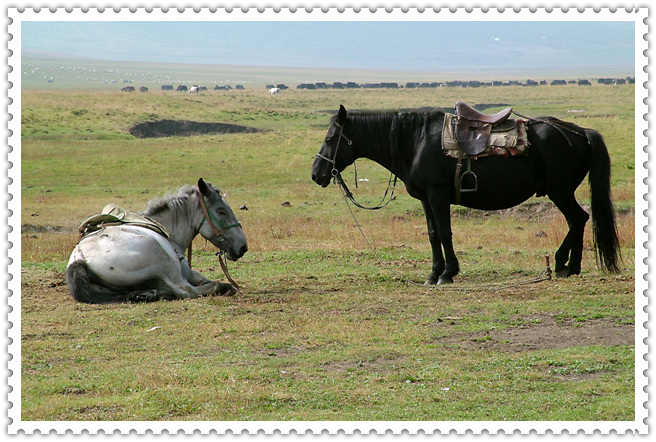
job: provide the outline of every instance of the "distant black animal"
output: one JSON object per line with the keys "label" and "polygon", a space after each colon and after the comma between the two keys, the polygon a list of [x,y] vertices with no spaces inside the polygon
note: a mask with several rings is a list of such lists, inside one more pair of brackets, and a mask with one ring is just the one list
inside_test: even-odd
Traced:
{"label": "distant black animal", "polygon": [[141,86],[140,88],[140,92],[148,92],[148,88],[144,86]]}
{"label": "distant black animal", "polygon": [[[471,162],[471,168],[478,178],[478,192],[462,193],[460,205],[483,210],[495,210],[513,207],[533,196],[548,196],[566,217],[569,230],[555,256],[555,270],[558,277],[581,273],[584,229],[590,215],[576,202],[575,191],[589,172],[594,242],[600,267],[613,273],[619,271],[619,244],[612,201],[610,197],[610,159],[605,143],[598,132],[550,117],[529,122],[527,131],[530,148],[526,157],[490,157]],[[460,268],[452,243],[450,207],[455,201],[454,180],[457,160],[446,156],[441,149],[442,130],[445,116],[444,111],[412,112],[348,112],[342,105],[337,114],[333,117],[325,139],[313,163],[311,177],[318,184],[326,188],[334,177],[341,181],[340,172],[359,158],[369,158],[386,168],[404,182],[409,194],[423,203],[433,258],[432,272],[425,283],[451,283]]]}
{"label": "distant black animal", "polygon": [[121,91],[128,92],[135,92],[135,87],[133,86],[126,86],[121,89]]}
{"label": "distant black animal", "polygon": [[178,91],[182,91],[186,92],[188,89],[186,85],[178,85],[177,89],[175,90]]}
{"label": "distant black animal", "polygon": [[161,90],[172,90],[174,89],[173,85],[162,85],[161,88]]}

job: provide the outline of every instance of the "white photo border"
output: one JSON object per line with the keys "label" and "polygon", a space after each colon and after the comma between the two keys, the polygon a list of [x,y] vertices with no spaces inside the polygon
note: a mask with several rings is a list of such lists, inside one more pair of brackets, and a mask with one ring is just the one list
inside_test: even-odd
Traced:
{"label": "white photo border", "polygon": [[[650,118],[648,103],[648,26],[650,6],[607,8],[532,8],[516,9],[443,8],[436,11],[431,8],[400,8],[380,7],[376,9],[339,7],[329,8],[238,8],[188,8],[182,9],[172,6],[167,9],[151,8],[62,8],[56,9],[8,8],[8,61],[7,70],[8,88],[6,123],[7,131],[7,178],[3,177],[7,190],[3,207],[7,207],[7,225],[0,226],[8,239],[7,273],[8,303],[2,306],[8,338],[6,360],[8,371],[7,399],[8,433],[82,433],[161,434],[185,433],[250,434],[263,433],[330,434],[408,433],[473,434],[521,433],[554,434],[583,432],[587,434],[648,434],[648,318],[648,268],[648,209],[648,133]],[[183,20],[270,21],[346,20],[415,21],[449,20],[486,21],[539,21],[550,20],[571,21],[590,20],[635,22],[636,129],[636,244],[636,262],[636,363],[635,420],[624,422],[517,422],[274,422],[187,422],[177,421],[155,422],[38,422],[21,420],[21,310],[20,306],[21,242],[20,228],[21,180],[21,23],[28,20],[105,21],[110,20],[133,21],[151,20],[164,21]]]}

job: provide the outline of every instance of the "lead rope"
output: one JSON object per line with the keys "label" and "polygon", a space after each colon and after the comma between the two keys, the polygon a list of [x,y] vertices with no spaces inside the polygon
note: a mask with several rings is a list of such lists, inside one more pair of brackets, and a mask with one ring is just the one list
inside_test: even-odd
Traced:
{"label": "lead rope", "polygon": [[[216,256],[218,256],[220,265],[223,272],[227,279],[234,288],[238,291],[242,290],[241,289],[240,285],[230,277],[227,266],[222,257],[225,252],[221,251],[216,253]],[[191,270],[192,243],[189,244],[187,251],[187,260]]]}
{"label": "lead rope", "polygon": [[[548,254],[545,255],[546,265],[545,269],[535,277],[527,279],[514,281],[505,281],[494,283],[481,284],[464,286],[460,285],[441,285],[440,290],[466,291],[469,290],[476,291],[505,289],[525,285],[537,283],[552,279],[552,271],[550,267],[550,259]],[[411,280],[386,266],[366,236],[351,207],[348,202],[348,197],[340,185],[340,189],[346,205],[362,237],[368,246],[378,262],[381,268],[385,268],[392,273],[399,280],[415,286],[423,286],[425,285]]]}

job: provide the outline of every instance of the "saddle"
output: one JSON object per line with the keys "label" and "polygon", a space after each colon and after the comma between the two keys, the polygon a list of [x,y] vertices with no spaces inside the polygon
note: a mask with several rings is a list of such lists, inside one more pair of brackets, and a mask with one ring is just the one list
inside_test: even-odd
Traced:
{"label": "saddle", "polygon": [[457,102],[455,107],[457,119],[456,120],[454,134],[460,149],[465,153],[471,156],[477,155],[483,152],[487,146],[493,126],[497,126],[501,125],[508,119],[512,112],[513,108],[511,107],[494,114],[483,114],[465,103]]}
{"label": "saddle", "polygon": [[108,204],[103,209],[101,214],[95,215],[88,218],[80,225],[79,230],[80,236],[83,237],[97,231],[101,230],[107,226],[130,224],[150,229],[163,236],[169,239],[169,235],[165,227],[156,221],[146,216],[133,212],[128,211],[114,204]]}

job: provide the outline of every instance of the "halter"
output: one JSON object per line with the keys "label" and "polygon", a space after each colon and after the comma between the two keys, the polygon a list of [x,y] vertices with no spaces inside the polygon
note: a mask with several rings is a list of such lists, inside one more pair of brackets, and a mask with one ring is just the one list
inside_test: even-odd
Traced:
{"label": "halter", "polygon": [[218,229],[215,226],[210,220],[210,219],[219,225],[224,232],[232,228],[237,227],[243,227],[239,222],[226,226],[212,213],[207,211],[203,196],[197,188],[196,193],[199,200],[200,205],[204,215],[204,217],[199,227],[199,231],[202,226],[207,219],[208,223],[216,237],[221,241],[225,240],[222,232]]}
{"label": "halter", "polygon": [[335,179],[339,175],[339,171],[336,167],[336,161],[339,148],[342,137],[346,140],[348,145],[352,145],[352,141],[346,137],[343,133],[343,126],[335,122],[335,125],[340,128],[336,147],[335,152],[332,159],[318,153],[314,157],[322,159],[327,161],[333,165],[333,169],[331,170],[331,174]]}
{"label": "halter", "polygon": [[[196,187],[195,191],[197,195],[204,217],[199,227],[199,230],[207,219],[208,223],[213,232],[220,242],[224,241],[224,234],[212,224],[212,220],[218,224],[224,232],[235,227],[243,227],[239,222],[226,226],[212,213],[207,210],[204,200],[204,198],[200,191]],[[218,255],[221,268],[227,279],[237,290],[240,290],[240,286],[230,277],[227,267],[222,257],[225,252],[221,251],[216,254]],[[191,268],[192,243],[189,244],[187,251],[188,253],[187,260],[190,268]]]}

